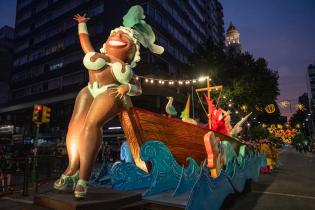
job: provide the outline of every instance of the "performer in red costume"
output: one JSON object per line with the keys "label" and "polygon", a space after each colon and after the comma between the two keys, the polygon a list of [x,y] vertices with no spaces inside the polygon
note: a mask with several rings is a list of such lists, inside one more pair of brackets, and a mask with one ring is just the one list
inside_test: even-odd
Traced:
{"label": "performer in red costume", "polygon": [[102,143],[102,128],[103,124],[115,117],[122,109],[127,102],[129,96],[135,96],[140,95],[142,91],[134,76],[132,69],[140,59],[140,43],[154,53],[160,54],[164,51],[163,47],[154,44],[155,40],[155,36],[152,29],[144,20],[143,9],[139,6],[133,6],[124,17],[123,26],[117,28],[113,30],[101,49],[101,53],[96,52],[91,44],[86,24],[90,18],[78,14],[73,17],[78,23],[78,29],[81,46],[85,54],[83,62],[88,71],[89,79],[88,85],[81,90],[76,98],[73,113],[68,127],[68,131],[66,139],[69,162],[68,167],[58,180],[55,181],[54,188],[60,190],[65,190],[69,183],[73,183],[74,194],[77,199],[86,198],[87,188],[87,183],[90,177],[91,171]]}

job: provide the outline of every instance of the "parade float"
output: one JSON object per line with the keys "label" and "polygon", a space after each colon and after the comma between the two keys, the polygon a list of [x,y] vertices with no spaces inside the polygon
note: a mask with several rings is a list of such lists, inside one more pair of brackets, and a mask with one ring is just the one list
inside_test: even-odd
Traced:
{"label": "parade float", "polygon": [[[127,191],[140,190],[144,198],[153,202],[159,202],[167,207],[175,206],[181,209],[219,209],[226,197],[230,194],[243,191],[247,180],[257,180],[261,166],[265,164],[265,156],[255,152],[253,148],[244,141],[235,137],[240,130],[242,125],[249,115],[245,117],[232,128],[230,124],[230,113],[216,107],[210,99],[211,91],[221,89],[222,86],[210,86],[210,79],[207,77],[207,87],[196,89],[196,94],[206,92],[204,96],[208,105],[208,118],[209,122],[206,127],[184,120],[162,115],[132,106],[130,100],[128,106],[120,113],[120,119],[128,144],[123,144],[122,149],[121,162],[117,162],[108,170],[108,174],[111,178],[111,186],[115,189]],[[94,178],[94,184],[100,183],[105,174]],[[187,110],[188,101],[184,110]],[[133,158],[127,158],[131,154]]]}
{"label": "parade float", "polygon": [[[176,112],[172,107],[172,100],[171,96],[165,110],[169,116],[165,116],[142,109],[133,106],[129,96],[135,96],[141,94],[138,77],[132,73],[132,69],[140,59],[140,44],[149,49],[152,53],[161,54],[164,48],[155,44],[155,36],[152,29],[144,20],[143,9],[139,6],[133,6],[124,17],[123,26],[113,30],[108,40],[103,46],[100,53],[96,53],[90,42],[86,24],[89,18],[76,14],[75,19],[78,23],[80,40],[82,48],[86,54],[83,63],[89,71],[90,80],[88,86],[80,92],[93,103],[99,103],[99,109],[88,105],[85,99],[78,105],[84,105],[83,109],[88,109],[85,121],[92,124],[85,129],[86,123],[82,124],[82,116],[74,117],[74,122],[70,123],[67,138],[67,142],[69,157],[69,165],[67,169],[54,184],[55,190],[64,191],[72,180],[75,198],[84,199],[83,201],[74,201],[70,194],[60,194],[52,192],[36,196],[33,202],[37,205],[55,209],[133,209],[125,205],[129,203],[139,210],[137,202],[143,200],[148,206],[141,209],[177,209],[200,210],[218,210],[227,196],[234,193],[243,191],[248,180],[257,180],[261,166],[265,164],[265,157],[257,152],[246,142],[237,138],[243,124],[250,114],[245,117],[232,128],[230,121],[230,113],[218,107],[211,98],[211,91],[219,90],[221,96],[222,86],[211,86],[209,77],[203,78],[207,83],[206,87],[195,89],[201,105],[209,122],[205,125],[201,125],[189,115],[190,98],[188,98],[185,109],[181,114],[181,119],[175,118]],[[98,172],[92,173],[91,179],[87,178],[93,165],[93,161],[100,146],[99,140],[102,134],[96,135],[101,129],[101,125],[117,113],[120,117],[121,124],[127,140],[121,147],[121,161],[115,163],[109,167],[105,162]],[[91,192],[87,193],[87,181],[98,188],[91,187]],[[181,80],[177,84],[187,84],[191,81]],[[93,120],[86,120],[94,111]],[[125,58],[126,62],[119,60],[115,56]],[[79,163],[76,158],[77,154],[81,158]],[[73,115],[81,113],[75,109]],[[124,46],[110,46],[118,43]],[[129,47],[122,52],[121,49]],[[94,124],[95,119],[100,120]],[[123,106],[117,106],[122,102]],[[82,132],[78,135],[80,128]]]}

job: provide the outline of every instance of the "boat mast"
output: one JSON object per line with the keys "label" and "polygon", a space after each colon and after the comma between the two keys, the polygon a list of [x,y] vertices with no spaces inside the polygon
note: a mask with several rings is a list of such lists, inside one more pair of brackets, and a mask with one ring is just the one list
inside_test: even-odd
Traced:
{"label": "boat mast", "polygon": [[[195,90],[198,96],[199,96],[198,93],[201,92],[207,91],[207,96],[211,101],[211,91],[214,90],[218,90],[222,91],[223,87],[222,85],[218,86],[212,86],[212,88],[210,82],[211,80],[208,76],[207,78],[207,87],[203,88],[200,88]],[[209,129],[211,129],[212,120],[211,119],[211,113],[210,113],[211,111],[209,105],[208,107],[208,113],[206,113],[208,118]],[[198,97],[202,106],[203,106],[203,104],[199,97]]]}

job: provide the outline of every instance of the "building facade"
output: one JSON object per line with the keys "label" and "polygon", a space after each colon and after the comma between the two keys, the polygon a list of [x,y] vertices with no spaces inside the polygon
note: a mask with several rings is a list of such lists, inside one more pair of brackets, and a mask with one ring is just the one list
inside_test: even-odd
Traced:
{"label": "building facade", "polygon": [[7,105],[8,101],[9,101],[10,85],[10,75],[12,70],[13,56],[13,47],[14,31],[13,27],[5,26],[0,29],[0,64],[1,68],[0,73],[0,90],[1,88],[0,97],[0,107]]}
{"label": "building facade", "polygon": [[310,137],[311,143],[311,147],[313,150],[314,152],[315,146],[315,61],[314,63],[309,65],[307,69],[306,75],[307,93],[309,101],[309,110],[310,112],[308,113],[309,117],[309,119],[307,123],[306,123],[308,128],[310,128],[311,132],[311,139]]}
{"label": "building facade", "polygon": [[315,98],[315,61],[314,64],[310,64],[307,69],[306,78],[306,82],[307,86],[308,94],[310,104],[310,108],[311,106],[313,111],[314,110]]}
{"label": "building facade", "polygon": [[[45,0],[38,1],[26,0],[17,0],[17,6],[14,57],[14,67],[11,77],[12,94],[9,106],[0,109],[0,114],[12,114],[12,123],[25,127],[27,134],[32,130],[31,118],[34,104],[46,104],[52,107],[52,119],[49,128],[49,132],[64,133],[71,115],[75,97],[81,88],[87,85],[87,73],[82,63],[83,55],[77,33],[77,23],[73,19],[74,13],[87,14],[91,19],[88,23],[90,38],[95,49],[99,49],[108,37],[110,30],[122,24],[122,18],[132,4],[140,4],[144,9],[146,16],[146,20],[152,27],[156,33],[157,43],[165,48],[165,53],[161,55],[152,55],[144,48],[141,53],[142,60],[135,70],[137,74],[153,77],[176,78],[190,74],[185,70],[189,64],[189,56],[194,52],[194,48],[203,43],[208,39],[212,39],[218,44],[223,41],[223,14],[221,5],[217,0],[199,1],[192,0],[181,2],[169,0],[126,1],[120,0],[110,0],[106,1],[96,0],[79,0],[75,1]],[[136,105],[144,105],[154,110],[160,109],[164,102],[160,96],[181,92],[173,89],[164,90],[143,84],[144,94],[133,100]]]}

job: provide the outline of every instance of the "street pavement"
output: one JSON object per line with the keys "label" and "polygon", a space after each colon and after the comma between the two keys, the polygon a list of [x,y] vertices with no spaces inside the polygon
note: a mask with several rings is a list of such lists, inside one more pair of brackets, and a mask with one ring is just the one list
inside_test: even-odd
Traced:
{"label": "street pavement", "polygon": [[251,183],[251,190],[237,195],[226,200],[221,210],[315,210],[315,153],[300,153],[291,147],[287,147],[280,150],[280,160],[279,167],[274,170],[271,174],[264,175],[260,175],[259,179],[257,183]]}
{"label": "street pavement", "polygon": [[[248,191],[240,193],[227,198],[221,210],[315,210],[315,153],[300,153],[291,147],[287,147],[280,150],[280,160],[279,167],[274,170],[271,174],[264,175],[260,175],[259,179],[257,183],[252,182]],[[21,192],[12,196],[0,197],[0,210],[18,210],[20,205],[32,203],[32,195],[25,197],[21,196]],[[50,191],[52,185],[51,183],[47,183],[38,188],[40,192]]]}

